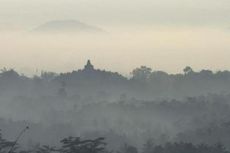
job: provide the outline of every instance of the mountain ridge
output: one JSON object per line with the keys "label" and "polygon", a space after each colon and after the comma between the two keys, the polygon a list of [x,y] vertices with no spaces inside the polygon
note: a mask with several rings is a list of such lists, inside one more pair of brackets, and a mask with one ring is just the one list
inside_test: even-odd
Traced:
{"label": "mountain ridge", "polygon": [[36,27],[33,31],[40,32],[103,32],[104,30],[98,27],[81,22],[77,20],[52,20],[40,25],[41,26]]}

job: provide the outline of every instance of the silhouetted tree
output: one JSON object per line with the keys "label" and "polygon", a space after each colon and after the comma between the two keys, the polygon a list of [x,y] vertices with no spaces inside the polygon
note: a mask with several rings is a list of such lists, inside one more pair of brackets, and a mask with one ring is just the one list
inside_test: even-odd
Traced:
{"label": "silhouetted tree", "polygon": [[50,81],[54,79],[56,79],[54,78],[58,75],[56,73],[52,72],[48,72],[42,71],[41,74],[41,79],[45,80]]}
{"label": "silhouetted tree", "polygon": [[[12,146],[13,146],[15,142],[8,141],[3,138],[2,137],[1,130],[0,133],[0,153],[5,153],[9,151]],[[13,153],[16,149],[18,147],[14,147],[16,148],[10,152]]]}
{"label": "silhouetted tree", "polygon": [[189,66],[187,66],[183,69],[184,73],[184,74],[188,74],[193,72],[193,69]]}
{"label": "silhouetted tree", "polygon": [[139,67],[141,68],[137,68],[132,71],[131,74],[133,78],[134,79],[141,80],[145,80],[149,79],[150,76],[152,72],[152,69],[148,67],[144,66]]}
{"label": "silhouetted tree", "polygon": [[99,138],[92,140],[82,140],[78,137],[69,137],[62,140],[61,141],[62,145],[63,144],[61,149],[59,150],[63,153],[105,153],[106,151],[105,147],[106,145],[105,141],[104,143],[104,138]]}
{"label": "silhouetted tree", "polygon": [[54,147],[51,147],[47,145],[43,145],[42,147],[38,147],[38,150],[37,148],[35,152],[38,153],[50,153],[60,151]]}

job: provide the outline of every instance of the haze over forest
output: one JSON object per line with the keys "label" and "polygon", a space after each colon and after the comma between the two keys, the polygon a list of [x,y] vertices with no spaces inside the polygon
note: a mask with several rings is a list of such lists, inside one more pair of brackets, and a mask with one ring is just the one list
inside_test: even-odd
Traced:
{"label": "haze over forest", "polygon": [[230,44],[230,0],[224,0],[0,0],[0,153],[230,153]]}
{"label": "haze over forest", "polygon": [[177,74],[171,74],[161,71],[155,71],[150,68],[145,66],[141,66],[133,70],[130,78],[125,77],[118,73],[99,69],[94,67],[89,59],[83,68],[74,70],[66,73],[42,72],[39,76],[29,77],[18,74],[14,69],[3,69],[0,78],[0,90],[1,101],[0,114],[1,118],[0,123],[3,135],[9,140],[13,140],[18,131],[27,125],[31,129],[26,133],[20,143],[23,147],[28,149],[34,147],[38,144],[54,145],[59,146],[59,140],[69,136],[80,136],[85,139],[101,137],[105,137],[109,150],[118,150],[124,144],[128,144],[140,150],[144,143],[151,140],[151,145],[163,145],[168,142],[183,142],[195,144],[202,144],[215,145],[219,143],[228,148],[230,147],[228,130],[229,128],[229,113],[230,108],[229,103],[230,71],[223,71],[213,72],[209,70],[202,70],[198,73],[188,66],[183,69],[183,73]]}

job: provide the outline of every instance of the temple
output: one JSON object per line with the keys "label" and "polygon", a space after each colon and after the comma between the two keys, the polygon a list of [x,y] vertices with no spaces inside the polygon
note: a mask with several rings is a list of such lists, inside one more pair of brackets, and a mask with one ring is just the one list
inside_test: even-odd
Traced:
{"label": "temple", "polygon": [[88,60],[86,66],[85,64],[84,71],[85,71],[89,72],[94,70],[94,66],[91,64],[90,60]]}

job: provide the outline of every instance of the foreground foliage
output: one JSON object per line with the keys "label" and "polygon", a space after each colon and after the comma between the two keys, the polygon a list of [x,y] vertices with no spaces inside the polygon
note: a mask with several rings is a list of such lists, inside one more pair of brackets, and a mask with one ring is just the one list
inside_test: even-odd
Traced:
{"label": "foreground foliage", "polygon": [[[30,150],[22,150],[18,145],[14,146],[15,142],[11,142],[4,139],[3,139],[1,133],[0,135],[0,153],[55,153],[110,153],[113,151],[109,151],[106,147],[105,138],[101,137],[95,139],[91,139],[83,140],[79,137],[67,137],[60,141],[61,145],[60,147],[54,147],[46,145],[35,147],[34,149]],[[195,145],[191,143],[167,143],[163,145],[154,145],[154,143],[147,141],[144,145],[142,151],[139,151],[139,152],[144,153],[230,153],[230,152],[225,149],[221,144],[217,144],[212,146],[206,145],[205,144]],[[138,153],[138,152],[138,150],[135,146],[127,145],[129,144],[124,144],[121,148],[120,150],[116,151],[116,153]]]}

